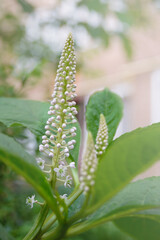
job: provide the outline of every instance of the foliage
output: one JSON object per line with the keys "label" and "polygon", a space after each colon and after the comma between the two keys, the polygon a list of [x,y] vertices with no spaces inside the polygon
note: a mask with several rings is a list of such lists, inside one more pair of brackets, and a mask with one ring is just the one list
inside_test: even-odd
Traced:
{"label": "foliage", "polygon": [[102,112],[105,117],[106,121],[109,131],[109,140],[108,138],[109,143],[111,143],[115,134],[118,125],[122,117],[122,108],[123,108],[121,99],[115,94],[110,92],[108,89],[105,89],[102,91],[97,92],[92,95],[91,95],[86,108],[86,122],[88,131],[92,131],[91,132],[93,136],[95,140],[96,139],[99,123],[99,117]]}
{"label": "foliage", "polygon": [[[89,100],[86,109],[86,116],[88,132],[88,139],[85,152],[81,165],[77,163],[80,144],[80,129],[75,116],[77,113],[73,99],[76,96],[75,91],[75,57],[72,36],[71,33],[67,39],[64,49],[61,56],[56,78],[55,85],[50,104],[41,102],[8,98],[1,98],[0,103],[0,108],[1,112],[0,119],[2,126],[3,133],[0,134],[0,159],[6,164],[11,167],[29,183],[33,187],[36,192],[32,197],[28,197],[26,203],[32,207],[35,205],[39,205],[40,210],[36,220],[28,234],[22,239],[27,240],[34,240],[39,239],[48,240],[68,238],[69,239],[96,239],[100,237],[102,239],[115,240],[150,239],[153,235],[155,240],[159,238],[160,202],[159,185],[160,187],[160,177],[147,178],[136,182],[131,182],[135,176],[146,169],[158,160],[160,156],[159,141],[160,143],[160,123],[154,124],[145,128],[141,128],[125,134],[114,140],[113,139],[116,130],[122,116],[122,103],[119,97],[107,89],[98,92],[92,95]],[[21,142],[17,142],[15,135],[9,136],[9,128],[22,126],[27,128],[34,133],[35,136],[42,136],[42,140],[39,147],[41,159],[36,157],[25,150]],[[98,137],[98,144],[102,145],[102,154],[98,154],[94,145],[94,138],[97,142],[97,131],[99,135],[103,128],[99,128],[99,124],[103,120],[104,127],[108,130],[102,138]],[[4,229],[5,221],[0,227],[3,238],[13,239],[14,232]],[[104,136],[108,144],[103,146]],[[47,109],[49,108],[48,112],[49,118],[47,116]]]}

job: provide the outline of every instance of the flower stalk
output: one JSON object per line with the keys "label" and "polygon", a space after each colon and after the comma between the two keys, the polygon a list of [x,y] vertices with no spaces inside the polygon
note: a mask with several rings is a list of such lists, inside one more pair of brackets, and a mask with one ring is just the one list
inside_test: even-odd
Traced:
{"label": "flower stalk", "polygon": [[[75,77],[76,71],[76,59],[73,39],[71,34],[69,34],[64,46],[60,59],[56,76],[54,89],[52,94],[52,98],[50,102],[50,105],[48,113],[49,117],[46,123],[45,128],[45,135],[42,136],[42,141],[39,147],[39,151],[42,152],[42,158],[38,158],[37,162],[42,171],[47,175],[47,179],[50,183],[53,189],[56,196],[60,197],[56,187],[57,182],[63,183],[66,188],[68,187],[70,188],[72,184],[72,176],[68,173],[69,168],[75,168],[75,163],[69,161],[70,151],[74,149],[76,142],[75,138],[76,134],[76,130],[75,124],[77,121],[75,116],[77,113],[76,107],[76,103],[73,99],[77,96],[76,91]],[[30,202],[31,207],[33,207],[34,199],[28,198],[26,203]]]}
{"label": "flower stalk", "polygon": [[[73,99],[77,96],[75,92],[76,86],[75,82],[76,66],[76,60],[73,39],[70,33],[65,43],[64,48],[61,55],[56,77],[54,90],[52,94],[52,99],[50,103],[51,104],[48,113],[49,117],[46,123],[45,129],[46,131],[44,136],[42,136],[42,143],[39,147],[39,150],[47,155],[51,158],[52,162],[50,169],[50,182],[55,190],[56,182],[59,181],[64,182],[64,187],[71,187],[72,181],[71,175],[67,175],[68,167],[74,168],[76,166],[73,162],[68,165],[68,158],[70,155],[70,150],[74,149],[74,145],[76,144],[76,140],[74,138],[76,135],[76,127],[72,125],[77,121],[75,117],[77,111],[75,107],[76,103]],[[44,168],[49,167],[42,159],[41,164],[41,168],[44,172]]]}

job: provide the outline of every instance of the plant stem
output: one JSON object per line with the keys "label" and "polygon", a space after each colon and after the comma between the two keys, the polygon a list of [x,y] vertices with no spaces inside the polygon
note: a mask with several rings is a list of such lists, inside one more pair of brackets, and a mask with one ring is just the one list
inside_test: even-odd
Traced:
{"label": "plant stem", "polygon": [[68,224],[69,225],[70,225],[75,222],[80,218],[83,217],[84,210],[85,210],[87,206],[89,201],[89,196],[91,195],[87,194],[86,198],[79,212],[77,212],[74,216],[69,219]]}
{"label": "plant stem", "polygon": [[68,206],[72,205],[73,202],[81,195],[83,191],[78,187],[80,186],[77,186],[77,187],[72,193],[69,197],[66,202],[67,207]]}
{"label": "plant stem", "polygon": [[59,225],[53,232],[51,237],[50,234],[50,232],[46,233],[44,237],[42,237],[42,240],[52,240],[50,239],[55,240],[61,240],[64,236],[65,235],[68,228],[67,224],[65,222],[63,225]]}
{"label": "plant stem", "polygon": [[45,220],[48,213],[49,208],[47,204],[45,203],[42,207],[42,208],[39,214],[35,223],[29,232],[24,238],[23,240],[34,240],[37,235],[40,231]]}
{"label": "plant stem", "polygon": [[53,214],[50,218],[49,220],[48,218],[48,220],[42,228],[41,233],[43,235],[55,222],[57,220],[55,215]]}
{"label": "plant stem", "polygon": [[[68,207],[81,195],[82,191],[78,186],[75,191],[71,194],[69,199],[66,202],[66,204]],[[56,217],[54,214],[52,217],[48,217],[48,221],[47,219],[46,223],[42,229],[42,232],[40,233],[44,233],[52,226],[56,219]],[[51,231],[45,234],[42,238],[42,239],[46,240],[53,237],[53,239],[54,239],[57,230],[56,229],[52,229]],[[63,224],[64,228],[67,230],[68,224],[64,224],[66,225]]]}

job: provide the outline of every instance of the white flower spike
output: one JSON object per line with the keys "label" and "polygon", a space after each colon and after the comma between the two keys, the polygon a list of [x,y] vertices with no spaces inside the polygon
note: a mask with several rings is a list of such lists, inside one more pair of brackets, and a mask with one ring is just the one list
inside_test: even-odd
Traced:
{"label": "white flower spike", "polygon": [[103,114],[100,114],[99,128],[98,131],[96,139],[96,145],[95,145],[97,156],[100,155],[102,155],[107,147],[108,145],[108,129],[105,118]]}
{"label": "white flower spike", "polygon": [[[52,163],[50,175],[50,180],[59,181],[64,182],[65,187],[70,187],[72,183],[72,179],[70,175],[66,176],[68,167],[75,168],[75,164],[71,163],[67,164],[67,159],[70,154],[70,150],[74,149],[76,142],[74,138],[76,135],[76,127],[72,125],[77,122],[75,115],[77,114],[76,103],[73,99],[77,96],[75,92],[76,86],[75,82],[76,66],[76,59],[75,55],[74,44],[72,34],[69,35],[65,43],[64,48],[61,55],[56,77],[54,90],[52,94],[52,100],[50,101],[50,105],[48,113],[49,117],[46,123],[45,128],[45,134],[42,138],[42,142],[39,147],[39,151],[45,153],[48,157],[52,159]],[[39,160],[39,164],[41,168],[44,172],[49,173],[49,171],[46,172],[44,169],[46,163]],[[56,174],[56,178],[52,177]],[[51,165],[46,164],[47,167]]]}
{"label": "white flower spike", "polygon": [[84,191],[84,193],[87,193],[91,188],[94,184],[95,182],[94,180],[95,176],[95,172],[97,168],[98,161],[97,160],[96,152],[92,135],[89,131],[88,135],[86,151],[82,161],[80,175],[80,186]]}

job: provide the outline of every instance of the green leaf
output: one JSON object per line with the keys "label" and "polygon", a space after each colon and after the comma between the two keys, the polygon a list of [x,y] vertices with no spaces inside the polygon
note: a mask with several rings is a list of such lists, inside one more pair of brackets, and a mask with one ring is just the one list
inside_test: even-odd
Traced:
{"label": "green leaf", "polygon": [[[30,100],[17,99],[13,98],[0,98],[0,122],[1,122],[8,127],[12,126],[15,124],[19,124],[27,128],[36,135],[40,136],[44,135],[45,131],[44,127],[48,118],[48,111],[50,104],[48,103]],[[78,159],[80,143],[81,133],[80,127],[78,123],[74,124],[73,124],[77,129],[77,134],[75,138],[76,142],[75,148],[71,151],[71,155],[75,162]]]}
{"label": "green leaf", "polygon": [[49,108],[49,103],[35,101],[11,98],[0,98],[0,112],[1,112],[0,116],[0,120],[5,126],[9,127],[15,124],[19,124],[25,127],[26,127],[35,134],[40,136],[43,135],[44,131],[44,127],[48,117],[47,113]]}
{"label": "green leaf", "polygon": [[126,217],[115,221],[116,226],[121,230],[134,237],[134,239],[139,240],[151,240],[151,239],[155,240],[159,240],[160,238],[160,217],[159,215],[159,220],[151,219],[147,218],[149,217],[143,218],[142,218],[131,216],[133,217]]}
{"label": "green leaf", "polygon": [[11,138],[5,135],[0,133],[0,160],[1,160],[12,168],[12,169],[25,178],[25,180],[33,186],[37,191],[47,202],[51,208],[57,215],[59,218],[59,213],[57,205],[56,200],[53,196],[53,194],[51,188],[46,179],[45,176],[37,165],[35,160],[34,157],[25,152],[21,145],[16,142]]}
{"label": "green leaf", "polygon": [[88,217],[87,221],[91,223],[91,222],[95,225],[100,223],[118,218],[122,216],[133,214],[133,213],[148,209],[160,208],[160,190],[159,192],[160,184],[160,177],[153,177],[149,178],[145,178],[147,179],[136,181],[138,182],[131,183],[124,189],[120,192],[113,198],[100,207],[100,208],[91,215]]}
{"label": "green leaf", "polygon": [[109,132],[109,140],[108,138],[109,144],[110,144],[114,136],[117,129],[119,123],[122,117],[122,113],[123,109],[122,105],[122,101],[119,96],[111,92],[110,92],[107,88],[102,91],[97,92],[92,95],[91,96],[88,102],[86,109],[86,118],[87,128],[92,134],[95,141],[97,134],[98,131],[100,114],[102,113],[105,117]]}
{"label": "green leaf", "polygon": [[[149,217],[152,219],[157,220],[157,216],[154,216],[154,210],[155,208],[159,210],[160,206],[160,193],[159,189],[160,185],[160,177],[153,177],[131,183],[124,189],[120,192],[113,198],[100,207],[99,209],[89,216],[77,227],[77,226],[71,230],[76,233],[76,229],[79,231],[84,231],[106,222],[111,221],[125,217],[130,216]],[[146,209],[151,212],[145,212]],[[160,214],[158,216],[160,219]]]}
{"label": "green leaf", "polygon": [[114,221],[118,228],[121,229],[132,236],[138,240],[148,240],[153,239],[158,240],[160,235],[160,208],[158,209],[150,209],[138,212],[131,216],[119,219],[118,219]]}
{"label": "green leaf", "polygon": [[102,225],[92,229],[88,231],[77,236],[76,236],[69,238],[66,239],[70,240],[98,240],[96,239],[103,240],[133,240],[132,238],[128,236],[124,233],[119,230],[112,222],[109,222]]}
{"label": "green leaf", "polygon": [[102,158],[97,170],[93,195],[92,204],[95,204],[94,209],[101,205],[112,197],[118,192],[138,174],[146,169],[159,159],[160,155],[160,149],[159,145],[160,139],[160,123],[157,124],[154,124],[148,127],[142,128],[137,129],[129,133],[124,134],[113,142],[106,151]]}

